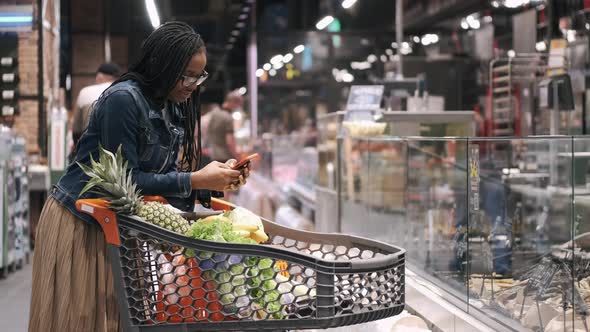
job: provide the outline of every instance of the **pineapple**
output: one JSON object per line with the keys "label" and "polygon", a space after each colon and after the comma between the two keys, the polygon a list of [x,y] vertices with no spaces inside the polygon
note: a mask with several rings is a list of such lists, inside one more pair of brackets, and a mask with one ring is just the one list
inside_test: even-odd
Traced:
{"label": "pineapple", "polygon": [[99,146],[99,161],[97,162],[91,157],[91,167],[78,163],[78,165],[90,179],[79,195],[89,191],[100,195],[105,199],[110,202],[110,208],[119,214],[130,215],[134,214],[151,223],[183,235],[189,230],[189,222],[163,204],[158,202],[144,202],[140,193],[132,179],[131,172],[127,172],[127,162],[123,162],[121,147],[120,145],[117,151],[116,156],[109,151]]}

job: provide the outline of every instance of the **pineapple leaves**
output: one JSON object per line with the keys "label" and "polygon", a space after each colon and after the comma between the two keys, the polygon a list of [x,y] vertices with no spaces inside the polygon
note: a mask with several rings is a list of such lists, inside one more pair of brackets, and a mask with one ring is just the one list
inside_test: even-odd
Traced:
{"label": "pineapple leaves", "polygon": [[102,180],[98,178],[91,178],[87,183],[80,193],[79,196],[82,196],[84,193],[98,185],[102,182]]}
{"label": "pineapple leaves", "polygon": [[94,170],[91,168],[85,165],[80,163],[81,162],[76,162],[78,166],[82,169],[85,174],[91,177],[95,176],[94,175]]}

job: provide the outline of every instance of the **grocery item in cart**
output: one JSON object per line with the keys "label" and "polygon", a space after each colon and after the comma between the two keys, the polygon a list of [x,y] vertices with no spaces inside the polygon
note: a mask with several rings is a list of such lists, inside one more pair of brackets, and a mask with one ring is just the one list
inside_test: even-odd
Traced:
{"label": "grocery item in cart", "polygon": [[160,202],[144,202],[143,198],[138,190],[136,189],[137,185],[133,181],[131,172],[127,172],[127,162],[123,160],[121,144],[117,150],[116,155],[99,145],[99,162],[95,161],[90,155],[91,163],[90,167],[77,162],[78,165],[90,179],[79,195],[89,191],[99,195],[109,202],[109,207],[118,214],[133,215],[137,215],[144,220],[152,223],[180,234],[185,234],[188,230],[189,225],[187,220],[182,217]]}

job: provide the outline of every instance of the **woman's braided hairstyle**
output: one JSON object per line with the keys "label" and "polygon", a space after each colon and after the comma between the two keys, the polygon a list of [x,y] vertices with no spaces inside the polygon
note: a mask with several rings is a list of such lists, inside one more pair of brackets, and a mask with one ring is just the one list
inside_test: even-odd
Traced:
{"label": "woman's braided hairstyle", "polygon": [[[162,25],[148,36],[141,46],[141,54],[137,62],[130,67],[128,72],[121,76],[114,84],[122,81],[131,80],[136,81],[150,98],[159,105],[164,106],[167,101],[167,97],[183,74],[190,60],[197,53],[206,52],[204,42],[200,35],[188,24],[180,22],[169,22]],[[185,132],[182,144],[183,156],[180,164],[183,171],[193,171],[197,169],[200,163],[201,149],[201,128],[200,87],[198,87],[188,100],[177,105],[185,118],[184,127]],[[197,130],[197,143],[194,139],[195,130]]]}

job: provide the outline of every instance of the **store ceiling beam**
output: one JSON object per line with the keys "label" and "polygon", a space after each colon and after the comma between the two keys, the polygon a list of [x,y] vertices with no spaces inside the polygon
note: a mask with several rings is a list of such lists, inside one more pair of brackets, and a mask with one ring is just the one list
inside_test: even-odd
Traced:
{"label": "store ceiling beam", "polygon": [[490,7],[489,1],[481,0],[460,0],[462,1],[457,1],[450,5],[441,7],[440,9],[433,11],[427,7],[423,7],[425,3],[435,3],[433,2],[417,2],[417,5],[412,8],[407,8],[404,17],[404,29],[406,34],[419,33],[430,30],[437,24],[445,20],[464,16],[472,13]]}

